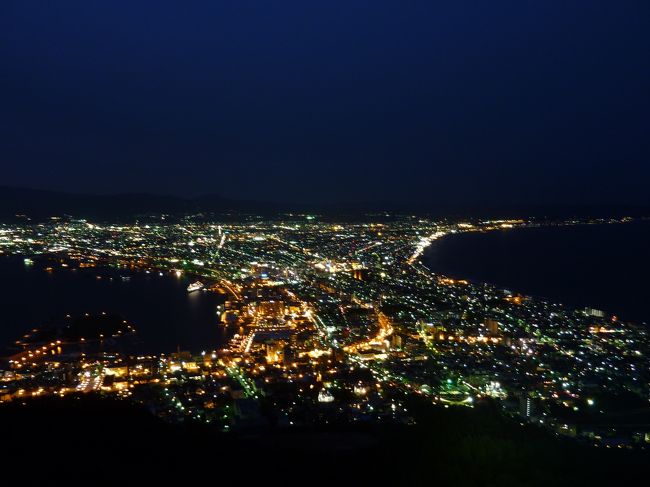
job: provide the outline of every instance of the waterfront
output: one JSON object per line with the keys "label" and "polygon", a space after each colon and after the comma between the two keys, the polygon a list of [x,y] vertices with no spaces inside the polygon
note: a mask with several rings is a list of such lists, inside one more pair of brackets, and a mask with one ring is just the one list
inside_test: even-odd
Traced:
{"label": "waterfront", "polygon": [[[486,233],[498,229],[538,225],[533,221],[513,220],[442,222],[408,217],[366,222],[323,222],[312,216],[291,216],[279,220],[248,219],[227,223],[187,217],[183,222],[113,223],[55,219],[43,224],[20,223],[0,225],[0,250],[15,257],[5,260],[3,299],[7,338],[22,349],[6,358],[0,400],[11,402],[30,396],[62,396],[100,392],[146,405],[156,416],[172,422],[203,421],[224,432],[275,425],[288,428],[363,423],[415,424],[407,401],[417,393],[435,405],[472,408],[496,401],[502,414],[572,437],[625,447],[645,447],[647,421],[634,413],[648,407],[648,330],[592,310],[573,309],[554,302],[518,296],[499,288],[436,276],[421,264],[423,253],[433,242],[458,232]],[[71,323],[38,340],[22,332],[62,314],[98,313],[121,314]],[[608,220],[615,231],[609,246],[627,249],[644,241],[642,236],[626,235],[622,220]],[[226,341],[216,315],[220,292],[229,294],[223,316],[234,339]],[[607,244],[605,237],[584,235],[576,239],[581,257],[589,257],[584,240]],[[511,257],[508,265],[532,273],[523,263],[542,259],[529,249],[527,259]],[[186,293],[187,286],[198,278],[213,291]],[[601,273],[606,261],[600,250],[588,262]],[[133,336],[129,324],[135,327],[143,355],[129,350]],[[590,231],[599,220],[589,219],[577,231]],[[620,416],[626,412],[634,422],[622,426]],[[574,231],[568,227],[546,229],[550,232]],[[555,223],[563,227],[577,223],[572,220]],[[624,277],[631,269],[618,265]],[[572,246],[555,240],[571,252]]]}
{"label": "waterfront", "polygon": [[437,241],[427,249],[423,261],[432,271],[456,278],[463,278],[478,282],[489,282],[516,292],[543,297],[566,304],[580,307],[587,306],[606,310],[623,318],[650,323],[650,310],[647,306],[647,298],[650,288],[648,278],[650,266],[647,250],[650,245],[650,222],[634,222],[623,224],[562,226],[500,230],[481,233],[467,233],[451,235]]}
{"label": "waterfront", "polygon": [[150,353],[172,352],[178,349],[197,352],[207,348],[217,348],[227,341],[226,330],[218,324],[216,308],[224,300],[216,293],[200,292],[187,293],[186,289],[191,279],[168,273],[161,275],[156,272],[146,273],[142,271],[134,272],[109,268],[73,269],[58,266],[48,273],[43,264],[26,265],[21,257],[1,257],[0,261],[1,289],[0,303],[4,315],[0,329],[0,348],[4,349],[27,330],[68,314],[97,313],[104,312],[120,314],[136,327],[138,338],[138,351]]}

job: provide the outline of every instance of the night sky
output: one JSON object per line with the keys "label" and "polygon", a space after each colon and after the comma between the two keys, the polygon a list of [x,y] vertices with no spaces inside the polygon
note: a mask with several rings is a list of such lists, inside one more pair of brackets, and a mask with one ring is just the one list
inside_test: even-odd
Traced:
{"label": "night sky", "polygon": [[0,10],[0,184],[81,192],[150,192],[191,196],[214,192],[232,198],[305,203],[402,202],[427,204],[648,202],[650,167],[650,4],[647,0],[597,1],[364,1],[236,1],[182,2],[2,0]]}

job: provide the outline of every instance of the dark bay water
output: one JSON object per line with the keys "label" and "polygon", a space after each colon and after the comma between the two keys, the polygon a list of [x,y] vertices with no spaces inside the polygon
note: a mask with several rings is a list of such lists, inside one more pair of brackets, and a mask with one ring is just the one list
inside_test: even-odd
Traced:
{"label": "dark bay water", "polygon": [[[59,318],[66,314],[98,313],[103,312],[120,314],[136,328],[138,337],[138,352],[172,352],[177,349],[197,351],[214,349],[227,340],[223,326],[218,326],[217,305],[222,303],[224,299],[214,293],[198,292],[188,294],[186,290],[189,279],[168,274],[120,271],[111,269],[79,269],[75,271],[57,266],[53,272],[46,272],[43,265],[36,263],[32,266],[26,266],[20,257],[0,257],[0,350],[4,348],[18,338],[27,330],[53,319]],[[130,281],[122,280],[121,276],[130,276]]]}
{"label": "dark bay water", "polygon": [[423,261],[432,271],[453,277],[492,283],[508,289],[530,295],[544,297],[573,306],[589,306],[607,311],[629,320],[650,322],[650,222],[634,222],[625,224],[546,227],[451,235],[434,243],[426,252]]}

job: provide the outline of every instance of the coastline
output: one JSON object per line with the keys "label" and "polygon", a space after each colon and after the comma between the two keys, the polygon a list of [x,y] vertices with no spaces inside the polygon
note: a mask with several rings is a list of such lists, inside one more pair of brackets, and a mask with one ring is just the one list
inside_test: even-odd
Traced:
{"label": "coastline", "polygon": [[[588,258],[597,248],[597,242],[576,242],[572,234],[587,233],[601,233],[612,239],[610,230],[616,223],[627,229],[641,228],[642,232],[650,235],[650,223],[646,218],[621,222],[577,223],[554,225],[524,225],[514,228],[477,231],[464,231],[446,235],[424,251],[422,263],[432,274],[466,280],[476,285],[487,285],[497,289],[504,289],[548,302],[561,304],[574,308],[594,307],[615,315],[620,313],[624,320],[649,323],[650,319],[643,313],[642,298],[644,283],[640,276],[634,277],[635,283],[627,283],[634,275],[631,263],[626,264],[627,269],[614,269],[617,262],[608,262],[606,258],[590,267]],[[621,293],[621,303],[629,302],[631,296],[636,295],[636,305],[629,308],[623,305],[616,306],[616,293]],[[511,251],[513,259],[522,259],[521,265],[504,264]],[[626,293],[620,285],[614,287],[613,280],[626,282],[630,288]],[[560,228],[572,230],[571,234],[549,234]],[[604,248],[619,260],[624,253],[617,253],[614,249]],[[566,281],[583,284],[581,288],[572,290]],[[576,257],[571,260],[572,250],[585,248],[582,256],[576,251]],[[596,271],[599,267],[607,271],[601,277]],[[552,241],[556,243],[546,248],[540,248]],[[528,252],[532,255],[524,260],[522,256]],[[563,267],[562,273],[556,270],[553,275],[553,269]],[[583,277],[583,273],[591,276],[591,281]],[[607,297],[606,285],[612,287]],[[625,256],[633,261],[634,255]]]}
{"label": "coastline", "polygon": [[[570,229],[571,233],[601,233],[612,239],[609,230],[616,225],[629,229],[639,229],[650,237],[650,220],[644,218],[621,221],[595,222],[571,222],[556,224],[530,224],[509,228],[481,229],[449,233],[425,249],[420,261],[432,274],[466,280],[476,285],[486,285],[573,308],[594,307],[615,315],[619,314],[628,321],[650,323],[648,315],[638,311],[642,308],[643,280],[633,272],[632,264],[628,263],[627,268],[612,270],[616,264],[605,259],[594,263],[593,267],[609,270],[601,276],[585,264],[585,260],[597,246],[593,240],[577,242],[568,234],[549,234],[560,229]],[[638,309],[626,309],[622,306],[616,306],[616,299],[603,299],[602,286],[611,285],[611,295],[615,296],[621,286],[613,286],[613,279],[628,284],[630,279],[635,279],[628,294],[638,294]],[[589,291],[568,293],[564,280],[579,282],[594,290],[592,298]],[[550,282],[552,269],[561,265],[554,263],[556,258],[569,270],[562,274],[558,273],[555,281]],[[514,264],[505,258],[510,251],[514,260],[520,257],[528,251],[533,255],[525,262]],[[589,273],[592,278],[600,280],[601,286],[596,282],[581,279],[582,273]],[[578,251],[574,259],[568,258],[574,248],[585,251],[588,255],[581,255]],[[620,255],[607,247],[607,241],[601,245],[612,254]],[[555,245],[539,248],[555,240]],[[640,252],[636,253],[641,261],[643,256]],[[634,260],[634,254],[625,257]],[[538,237],[540,242],[534,242],[534,237]],[[526,276],[524,270],[530,271]]]}

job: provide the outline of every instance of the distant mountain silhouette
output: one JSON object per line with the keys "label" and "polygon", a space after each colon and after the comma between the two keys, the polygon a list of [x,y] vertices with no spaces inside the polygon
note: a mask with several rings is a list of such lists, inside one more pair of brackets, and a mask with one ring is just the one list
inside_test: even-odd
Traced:
{"label": "distant mountain silhouette", "polygon": [[650,216],[650,205],[470,205],[464,206],[454,205],[368,202],[313,204],[303,204],[238,200],[228,199],[214,194],[191,198],[168,195],[140,193],[94,194],[74,193],[0,186],[0,218],[4,220],[15,219],[17,215],[24,215],[34,220],[67,215],[79,218],[118,218],[127,219],[161,213],[176,215],[203,213],[223,213],[236,212],[269,215],[284,212],[302,212],[319,213],[330,216],[352,216],[370,213],[412,214],[439,218],[446,217],[527,217],[531,216],[552,218],[581,217],[591,216],[596,217]]}
{"label": "distant mountain silhouette", "polygon": [[[198,210],[199,202],[195,200],[168,195],[159,195],[132,193],[108,195],[101,195],[74,193],[7,187],[0,187],[0,217],[6,218],[21,214],[37,219],[45,217],[67,215],[78,217],[126,217],[154,213],[190,213]],[[219,197],[214,197],[210,200],[215,209],[219,204]],[[223,200],[222,209],[227,204]]]}

